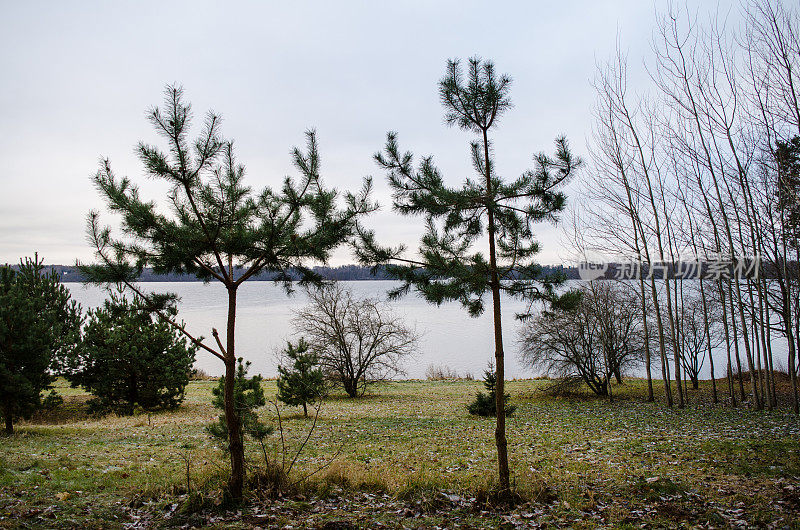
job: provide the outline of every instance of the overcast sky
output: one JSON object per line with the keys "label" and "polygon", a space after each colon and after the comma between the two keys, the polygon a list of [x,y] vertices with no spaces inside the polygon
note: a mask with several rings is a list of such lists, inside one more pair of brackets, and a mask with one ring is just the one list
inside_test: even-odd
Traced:
{"label": "overcast sky", "polygon": [[[395,2],[192,2],[0,2],[0,262],[13,262],[36,251],[49,263],[69,264],[93,258],[85,237],[86,214],[104,205],[89,181],[101,157],[109,157],[115,172],[141,182],[144,197],[163,198],[164,188],[144,179],[133,149],[138,141],[161,142],[144,117],[147,108],[161,102],[164,84],[182,84],[197,116],[211,109],[224,115],[223,134],[236,142],[239,161],[246,165],[248,183],[255,188],[278,186],[284,176],[294,174],[289,155],[290,147],[304,143],[303,130],[317,128],[325,183],[341,189],[356,189],[365,175],[374,175],[381,211],[368,221],[385,241],[415,244],[420,232],[419,224],[392,213],[385,177],[374,164],[371,156],[382,147],[387,130],[398,131],[401,147],[417,154],[433,154],[448,183],[456,184],[470,174],[468,133],[445,126],[436,88],[447,59],[481,55],[513,78],[511,96],[515,106],[503,120],[493,137],[499,173],[511,179],[530,167],[533,153],[551,150],[554,137],[566,133],[576,153],[585,155],[594,96],[591,84],[597,62],[609,58],[618,38],[631,63],[632,87],[648,85],[640,60],[648,55],[656,14],[666,3],[645,1]],[[542,263],[557,263],[565,256],[559,228],[541,226]],[[716,2],[688,2],[689,11],[717,8]],[[353,261],[347,252],[335,255],[335,265]]]}

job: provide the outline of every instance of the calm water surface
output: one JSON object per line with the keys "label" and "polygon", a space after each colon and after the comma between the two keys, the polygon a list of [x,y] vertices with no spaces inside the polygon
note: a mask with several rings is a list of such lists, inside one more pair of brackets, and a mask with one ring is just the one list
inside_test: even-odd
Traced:
{"label": "calm water surface", "polygon": [[[418,353],[403,363],[407,378],[423,378],[428,365],[446,365],[460,374],[471,373],[478,379],[494,354],[494,342],[490,309],[480,317],[472,319],[458,303],[449,303],[438,307],[427,303],[412,293],[398,301],[392,303],[393,309],[421,334]],[[245,282],[239,289],[237,301],[237,354],[252,362],[251,372],[270,377],[277,375],[278,353],[288,340],[295,341],[303,334],[292,327],[292,312],[306,305],[307,299],[300,288],[288,298],[282,288],[270,282]],[[224,286],[218,283],[186,282],[141,284],[147,291],[172,292],[180,296],[179,317],[184,320],[190,332],[210,338],[212,328],[216,326],[224,340],[227,310],[227,296]],[[505,298],[503,302],[503,320],[507,378],[529,377],[535,374],[518,363],[517,337],[520,326],[513,316],[527,307],[524,302]],[[66,284],[84,309],[101,305],[107,295],[101,287]],[[383,298],[395,282],[383,281],[341,282],[357,295]],[[222,374],[222,362],[202,350],[197,353],[196,366],[213,375]]]}
{"label": "calm water surface", "polygon": [[[417,354],[405,360],[403,366],[406,378],[423,378],[429,365],[445,365],[462,376],[468,372],[479,379],[494,353],[490,297],[485,298],[488,311],[478,318],[471,318],[458,303],[448,303],[438,307],[428,304],[413,293],[391,304],[395,311],[404,318],[409,326],[415,327],[421,336]],[[252,362],[251,372],[270,377],[276,376],[280,350],[288,340],[296,341],[303,333],[292,326],[293,312],[308,303],[301,288],[288,297],[282,288],[270,282],[245,282],[239,289],[237,301],[237,354]],[[211,329],[216,326],[224,340],[227,310],[227,294],[222,284],[195,282],[141,283],[144,289],[157,292],[174,292],[180,297],[179,318],[184,320],[190,333],[211,338]],[[503,334],[506,356],[507,379],[532,377],[538,374],[521,364],[518,358],[519,348],[517,343],[520,326],[514,315],[528,307],[524,302],[504,297],[502,301],[503,317]],[[386,292],[397,283],[389,281],[353,281],[341,282],[358,296],[385,298]],[[106,296],[105,289],[68,282],[73,296],[85,309],[101,305]],[[203,350],[197,352],[196,366],[213,375],[220,375],[223,371],[221,362]],[[773,346],[778,364],[786,366],[785,339],[773,333]],[[726,364],[726,350],[722,347],[715,350],[714,357],[717,377],[723,376]],[[653,378],[660,378],[660,361],[656,350],[653,357]],[[700,377],[711,375],[707,359]],[[633,375],[644,376],[643,368]]]}

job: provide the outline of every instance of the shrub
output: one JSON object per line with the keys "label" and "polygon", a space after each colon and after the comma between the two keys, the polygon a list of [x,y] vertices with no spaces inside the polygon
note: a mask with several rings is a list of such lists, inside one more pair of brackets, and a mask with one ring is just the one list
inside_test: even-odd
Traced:
{"label": "shrub", "polygon": [[425,375],[427,380],[437,381],[444,380],[453,380],[458,379],[458,373],[445,365],[429,365]]}
{"label": "shrub", "polygon": [[195,367],[191,371],[189,375],[190,381],[206,381],[211,380],[216,378],[210,375],[204,370],[200,368]]}
{"label": "shrub", "polygon": [[[478,392],[474,401],[468,405],[468,410],[470,414],[479,416],[492,417],[496,416],[496,375],[494,369],[491,367],[484,372],[484,386],[488,393]],[[509,404],[510,395],[504,393],[505,411],[506,416],[511,414],[516,410],[516,406]]]}
{"label": "shrub", "polygon": [[416,351],[418,339],[416,332],[405,324],[400,316],[396,315],[387,303],[371,298],[359,298],[346,288],[333,284],[308,291],[310,305],[295,313],[294,326],[308,337],[310,349],[318,355],[326,377],[331,381],[342,386],[349,397],[358,397],[364,394],[367,385],[385,380],[402,373],[402,361]]}
{"label": "shrub", "polygon": [[90,402],[90,410],[97,412],[112,411],[121,414],[132,414],[136,406],[149,410],[176,408],[183,401],[185,387],[188,383],[197,348],[180,335],[167,323],[151,314],[146,307],[129,301],[124,297],[113,295],[102,307],[89,311],[82,342],[72,362],[67,377],[73,386],[82,386],[95,396]]}
{"label": "shrub", "polygon": [[611,377],[615,377],[620,383],[623,374],[638,367],[646,355],[645,331],[642,322],[640,301],[636,292],[623,283],[606,280],[597,280],[581,287],[578,291],[580,298],[576,306],[565,310],[543,311],[527,321],[521,333],[521,361],[530,368],[553,378],[565,380],[565,388],[574,387],[575,380],[581,380],[597,395],[608,396]]}
{"label": "shrub", "polygon": [[304,416],[308,417],[307,405],[312,404],[323,396],[325,383],[318,355],[309,349],[308,343],[301,337],[296,347],[289,342],[284,354],[292,364],[288,366],[278,366],[279,375],[277,382],[278,391],[277,398],[287,405],[294,406],[302,405]]}

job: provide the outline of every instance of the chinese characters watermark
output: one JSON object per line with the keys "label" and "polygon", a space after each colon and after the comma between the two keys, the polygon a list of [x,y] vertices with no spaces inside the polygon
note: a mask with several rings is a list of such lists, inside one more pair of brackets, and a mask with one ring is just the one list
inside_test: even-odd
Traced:
{"label": "chinese characters watermark", "polygon": [[701,258],[695,257],[690,257],[673,261],[651,261],[631,259],[623,261],[590,262],[586,260],[578,265],[578,274],[580,279],[585,280],[608,279],[623,280],[646,279],[684,279],[697,280],[758,279],[761,271],[761,260],[759,255],[741,257],[722,256]]}

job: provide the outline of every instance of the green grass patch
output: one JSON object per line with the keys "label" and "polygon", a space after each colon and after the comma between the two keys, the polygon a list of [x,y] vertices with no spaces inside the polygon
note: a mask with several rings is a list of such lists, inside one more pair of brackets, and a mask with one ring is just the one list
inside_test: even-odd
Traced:
{"label": "green grass patch", "polygon": [[[507,388],[518,409],[507,421],[510,459],[514,484],[528,503],[506,514],[469,508],[490,497],[496,474],[493,419],[471,417],[465,408],[482,385],[473,381],[404,381],[378,385],[362,400],[336,395],[324,403],[312,438],[292,473],[295,478],[314,473],[297,491],[303,496],[282,520],[321,523],[314,498],[390,498],[379,508],[365,508],[359,523],[394,520],[385,507],[400,502],[393,515],[432,525],[446,517],[439,512],[454,502],[447,510],[462,510],[465,524],[500,524],[511,516],[557,526],[634,526],[688,521],[716,526],[743,520],[755,525],[798,520],[800,492],[794,489],[800,475],[800,428],[797,417],[783,410],[769,413],[711,405],[706,383],[693,395],[687,409],[668,409],[660,402],[644,403],[644,382],[632,381],[615,388],[615,402],[590,397],[552,398],[542,392],[547,380],[508,381]],[[0,439],[0,527],[73,525],[114,527],[133,520],[139,511],[183,518],[183,524],[198,524],[205,511],[224,508],[221,495],[228,468],[227,455],[210,440],[203,429],[219,414],[211,405],[212,381],[194,381],[188,386],[185,403],[176,411],[99,418],[85,414],[86,393],[61,383],[58,388],[65,401],[58,409],[18,425],[18,434]],[[301,443],[313,421],[302,417],[299,408],[282,408],[289,453]],[[356,518],[367,501],[346,508],[326,507],[332,517]],[[251,444],[247,452],[252,465],[264,462],[260,447]],[[271,459],[279,458],[279,439],[274,435],[266,448]],[[268,423],[275,423],[275,411],[266,406],[261,412]],[[266,381],[265,393],[275,395],[275,381]],[[233,516],[222,519],[222,526],[237,525]]]}

